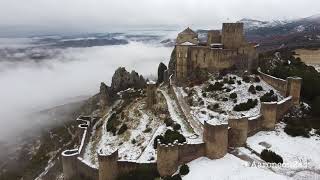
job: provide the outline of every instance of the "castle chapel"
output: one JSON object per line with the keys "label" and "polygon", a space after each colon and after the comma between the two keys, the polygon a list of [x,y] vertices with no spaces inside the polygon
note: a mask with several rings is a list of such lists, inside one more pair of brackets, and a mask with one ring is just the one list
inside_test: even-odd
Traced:
{"label": "castle chapel", "polygon": [[175,46],[176,50],[176,60],[175,75],[177,81],[184,82],[195,70],[204,69],[210,72],[216,72],[220,70],[234,68],[238,70],[250,70],[255,68],[257,63],[257,58],[256,45],[246,41],[244,35],[243,23],[223,23],[222,31],[216,30],[209,30],[207,34],[207,42],[200,42],[197,33],[190,29],[189,27],[180,33],[178,35]]}

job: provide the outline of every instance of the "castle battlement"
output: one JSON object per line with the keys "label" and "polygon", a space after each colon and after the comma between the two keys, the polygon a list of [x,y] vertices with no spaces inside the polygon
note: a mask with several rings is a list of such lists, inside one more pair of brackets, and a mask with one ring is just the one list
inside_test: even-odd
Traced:
{"label": "castle battlement", "polygon": [[[236,67],[240,71],[255,69],[257,63],[254,62],[257,58],[256,46],[246,41],[244,37],[243,23],[223,23],[222,31],[216,30],[209,30],[207,34],[207,40],[206,45],[199,44],[198,34],[189,28],[178,34],[176,41],[176,58],[175,77],[179,83],[186,81],[192,72],[198,68],[207,70],[212,72],[216,72],[225,69]],[[200,53],[199,50],[203,50]]]}

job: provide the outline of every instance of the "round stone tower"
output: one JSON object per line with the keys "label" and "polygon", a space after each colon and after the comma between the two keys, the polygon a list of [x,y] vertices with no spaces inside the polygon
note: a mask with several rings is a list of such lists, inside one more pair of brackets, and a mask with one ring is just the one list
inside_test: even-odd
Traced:
{"label": "round stone tower", "polygon": [[228,139],[229,147],[237,147],[244,146],[246,142],[247,138],[248,130],[248,118],[246,117],[242,117],[244,118],[234,119],[230,119],[228,120],[228,124],[230,128],[228,131]]}
{"label": "round stone tower", "polygon": [[99,180],[114,180],[117,178],[118,174],[118,167],[117,163],[118,159],[118,150],[115,150],[113,153],[107,154],[98,153],[99,169]]}
{"label": "round stone tower", "polygon": [[157,87],[155,82],[153,81],[148,81],[147,84],[147,88],[146,92],[147,96],[147,108],[153,107],[154,104],[156,104],[156,99],[157,101],[156,95],[157,97],[156,91]]}
{"label": "round stone tower", "polygon": [[275,125],[277,117],[277,102],[262,102],[261,105],[261,114],[263,115],[262,122],[262,128],[268,130],[273,130],[275,129]]}
{"label": "round stone tower", "polygon": [[227,153],[228,143],[228,124],[212,125],[208,123],[205,121],[204,123],[204,127],[203,140],[205,143],[206,156],[211,159],[217,159],[222,157]]}
{"label": "round stone tower", "polygon": [[177,141],[173,144],[165,145],[167,144],[161,144],[158,140],[157,151],[157,168],[159,173],[161,177],[169,176],[175,173],[178,169],[179,148]]}
{"label": "round stone tower", "polygon": [[78,179],[77,162],[77,158],[79,154],[78,149],[74,149],[70,150],[66,150],[62,152],[62,166],[63,170],[64,178],[66,180]]}
{"label": "round stone tower", "polygon": [[300,103],[300,95],[302,80],[302,78],[298,77],[288,77],[287,80],[287,96],[292,96],[293,103],[296,105]]}

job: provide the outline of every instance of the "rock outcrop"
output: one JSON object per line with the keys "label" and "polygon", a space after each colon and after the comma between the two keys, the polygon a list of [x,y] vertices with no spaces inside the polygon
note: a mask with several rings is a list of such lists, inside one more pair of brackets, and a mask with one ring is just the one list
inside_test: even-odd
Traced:
{"label": "rock outcrop", "polygon": [[104,114],[106,112],[107,108],[111,103],[111,99],[110,95],[111,97],[110,87],[108,87],[105,83],[101,82],[100,89],[99,97],[100,95],[99,102],[100,106],[101,114]]}
{"label": "rock outcrop", "polygon": [[176,48],[174,48],[171,54],[170,60],[168,66],[168,74],[169,76],[175,73],[176,61]]}
{"label": "rock outcrop", "polygon": [[167,66],[161,62],[158,67],[158,75],[157,84],[159,84],[163,82],[164,80],[165,69],[166,70],[167,70]]}
{"label": "rock outcrop", "polygon": [[146,83],[146,82],[142,75],[139,75],[137,72],[133,71],[130,73],[123,67],[119,67],[115,72],[112,78],[111,89],[112,93],[117,93],[117,92],[125,90],[129,88],[133,88],[140,89],[145,87]]}

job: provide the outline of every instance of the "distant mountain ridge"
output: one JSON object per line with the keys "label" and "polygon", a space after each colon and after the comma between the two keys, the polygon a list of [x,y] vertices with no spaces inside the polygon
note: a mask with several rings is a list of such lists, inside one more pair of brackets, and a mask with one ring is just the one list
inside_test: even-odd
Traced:
{"label": "distant mountain ridge", "polygon": [[306,47],[304,46],[313,47],[320,47],[320,14],[319,14],[308,17],[287,21],[274,21],[270,22],[251,19],[245,18],[237,22],[243,22],[245,30],[246,37],[249,41],[259,43],[260,45],[260,51],[265,51],[280,48],[286,47],[290,48],[297,47]]}

